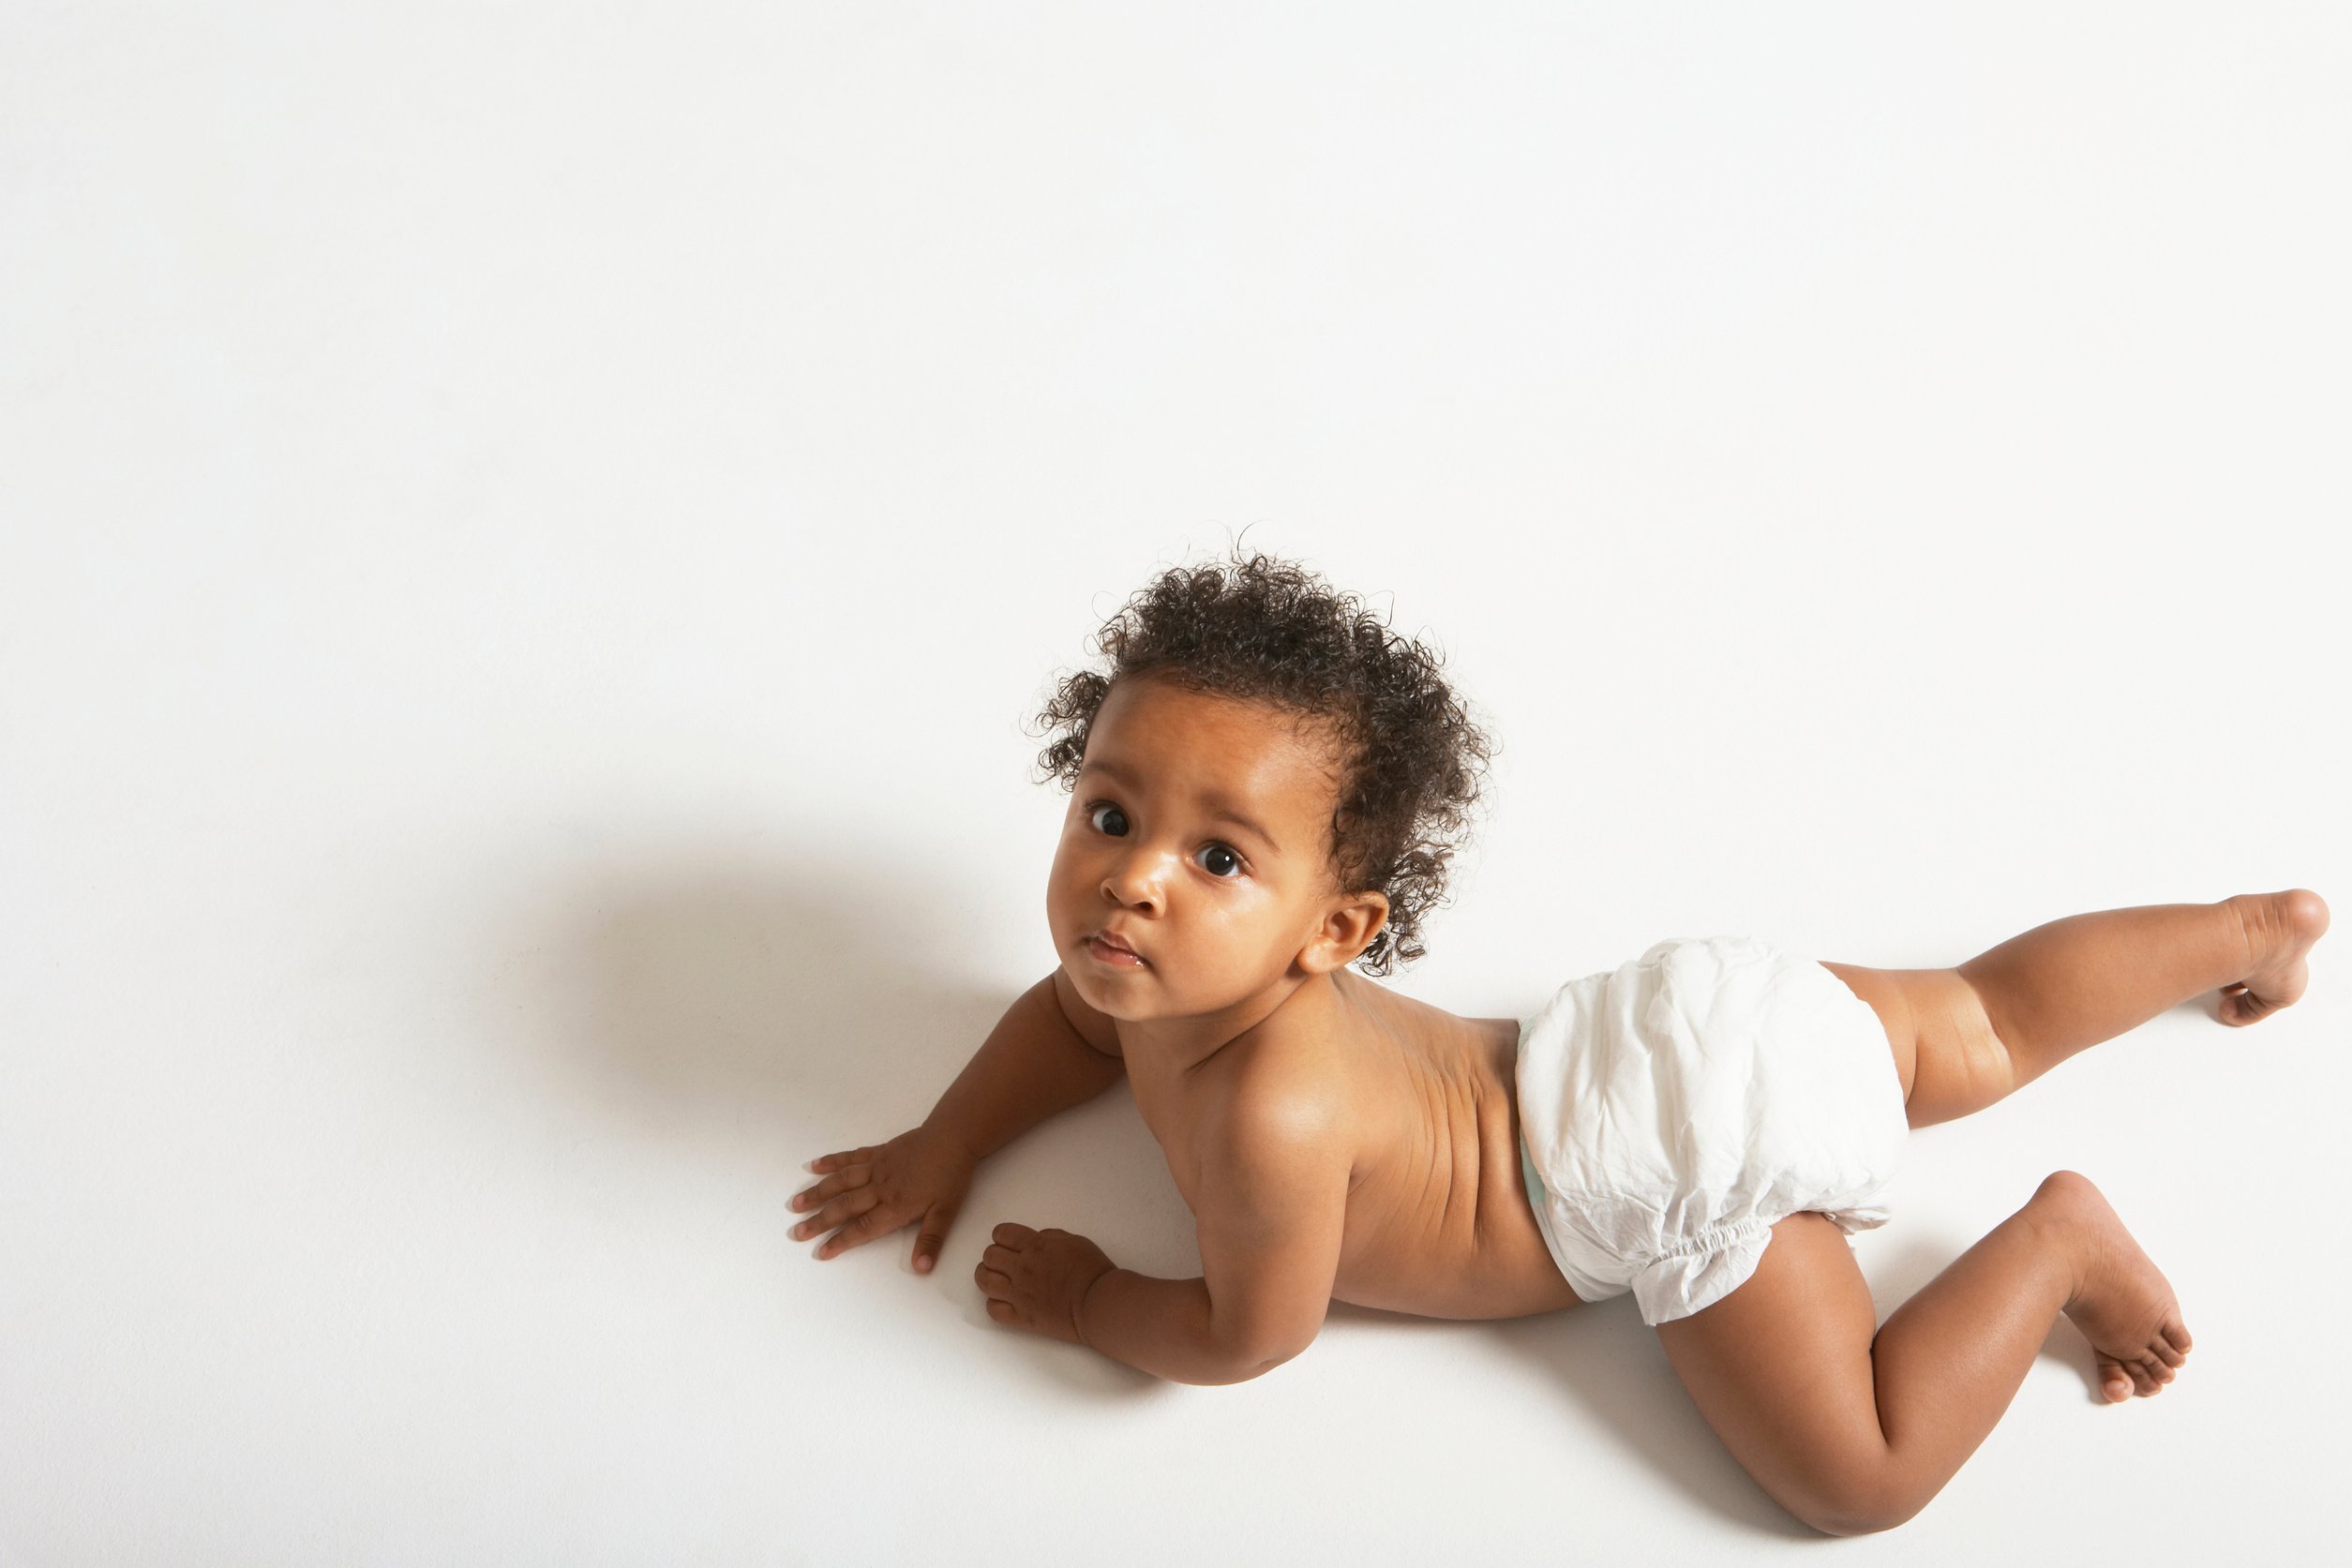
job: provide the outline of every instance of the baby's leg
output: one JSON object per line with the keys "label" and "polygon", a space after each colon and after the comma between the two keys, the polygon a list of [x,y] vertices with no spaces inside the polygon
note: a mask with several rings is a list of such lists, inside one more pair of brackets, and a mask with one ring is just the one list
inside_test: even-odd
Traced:
{"label": "baby's leg", "polygon": [[2139,906],[2073,916],[2033,929],[1950,969],[1889,970],[1824,963],[1877,1011],[1887,1031],[1906,1094],[1910,1126],[1923,1127],[1980,1110],[2087,1047],[2126,1032],[2179,1003],[2219,989],[2223,1021],[2236,1025],[2255,1021],[2299,998],[2308,979],[2304,955],[2330,923],[2327,905],[2315,891],[2300,889],[2265,895],[2240,895],[2214,903]]}
{"label": "baby's leg", "polygon": [[1826,1217],[1802,1212],[1779,1222],[1756,1274],[1726,1298],[1690,1317],[1657,1325],[1663,1347],[1705,1419],[1762,1488],[1799,1519],[1829,1534],[1853,1534],[1889,1528],[1917,1514],[1975,1450],[2010,1402],[2060,1309],[2092,1340],[2108,1400],[2158,1393],[2191,1346],[2168,1285],[2087,1178],[2063,1171],[2045,1180],[2030,1201],[1897,1309],[1873,1337],[1873,1304],[1845,1237]]}

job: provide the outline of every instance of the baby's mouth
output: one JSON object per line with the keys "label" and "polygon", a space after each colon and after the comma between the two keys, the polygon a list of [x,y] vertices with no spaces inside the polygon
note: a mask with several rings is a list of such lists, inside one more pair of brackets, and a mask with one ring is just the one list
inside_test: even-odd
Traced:
{"label": "baby's mouth", "polygon": [[1089,935],[1086,940],[1089,952],[1100,962],[1111,967],[1133,968],[1145,966],[1145,961],[1132,951],[1107,942],[1098,935]]}

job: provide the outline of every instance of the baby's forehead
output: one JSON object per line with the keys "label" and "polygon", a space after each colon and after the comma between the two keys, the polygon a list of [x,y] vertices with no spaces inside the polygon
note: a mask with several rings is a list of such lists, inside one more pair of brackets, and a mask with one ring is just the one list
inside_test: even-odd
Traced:
{"label": "baby's forehead", "polygon": [[1107,756],[1116,768],[1131,753],[1146,753],[1167,764],[1203,764],[1225,771],[1261,776],[1326,769],[1334,751],[1328,737],[1301,718],[1245,703],[1220,703],[1214,708],[1196,708],[1179,718],[1165,709],[1132,708],[1098,716],[1086,739],[1086,763]]}
{"label": "baby's forehead", "polygon": [[1156,693],[1116,706],[1106,699],[1090,732],[1085,756],[1089,764],[1105,759],[1116,769],[1131,753],[1143,753],[1163,765],[1201,765],[1239,781],[1246,778],[1267,787],[1295,786],[1309,781],[1325,787],[1337,776],[1337,748],[1328,725],[1296,710],[1240,699],[1179,694],[1165,699]]}

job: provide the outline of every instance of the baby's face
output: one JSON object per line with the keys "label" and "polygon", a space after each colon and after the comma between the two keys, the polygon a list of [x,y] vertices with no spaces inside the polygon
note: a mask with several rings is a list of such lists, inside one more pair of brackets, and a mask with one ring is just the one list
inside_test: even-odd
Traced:
{"label": "baby's face", "polygon": [[[1293,733],[1292,716],[1266,708],[1132,678],[1116,682],[1095,717],[1049,880],[1048,920],[1062,965],[1086,1002],[1106,1014],[1131,1021],[1210,1014],[1281,981],[1339,899],[1327,860],[1328,823],[1336,800],[1337,774],[1328,753]],[[1106,929],[1126,939],[1143,962],[1110,955],[1089,939]]]}

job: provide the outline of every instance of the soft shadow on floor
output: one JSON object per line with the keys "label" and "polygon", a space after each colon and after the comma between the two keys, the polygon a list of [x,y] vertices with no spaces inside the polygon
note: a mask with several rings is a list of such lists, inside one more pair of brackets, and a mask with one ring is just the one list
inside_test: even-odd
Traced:
{"label": "soft shadow on floor", "polygon": [[542,1015],[526,1034],[560,1084],[618,1121],[670,1138],[682,1147],[755,1143],[772,1154],[782,1226],[794,1222],[781,1201],[810,1180],[802,1162],[834,1149],[881,1142],[919,1123],[1031,978],[981,977],[956,962],[951,915],[937,910],[935,891],[888,884],[886,872],[849,870],[822,845],[779,842],[745,853],[687,852],[648,863],[588,866],[523,918],[513,963],[532,964]]}
{"label": "soft shadow on floor", "polygon": [[[820,1180],[804,1164],[823,1153],[883,1142],[921,1123],[1017,997],[1046,973],[1052,956],[1041,918],[1037,973],[982,976],[935,888],[892,884],[887,857],[844,860],[842,844],[783,842],[585,868],[522,917],[498,967],[502,1006],[536,1010],[518,1037],[555,1093],[580,1102],[620,1135],[660,1140],[682,1159],[721,1159],[772,1191],[777,1246],[810,1269],[835,1268],[851,1254],[814,1261],[829,1231],[793,1239],[789,1196]],[[1015,1375],[1064,1383],[1076,1394],[1148,1398],[1170,1386],[1138,1370],[994,1322],[971,1277],[995,1225],[1007,1220],[1093,1237],[1120,1265],[1169,1278],[1200,1274],[1190,1214],[1126,1087],[1117,1083],[1097,1099],[1050,1119],[981,1164],[933,1272],[914,1275],[912,1223],[862,1246],[963,1318],[962,1330],[991,1340]]]}
{"label": "soft shadow on floor", "polygon": [[1475,1325],[1532,1364],[1531,1388],[1551,1389],[1593,1418],[1579,1427],[1603,1429],[1700,1506],[1729,1522],[1774,1536],[1812,1541],[1821,1538],[1775,1503],[1734,1460],[1698,1411],[1665,1355],[1655,1330],[1642,1323],[1630,1295],[1540,1316]]}

